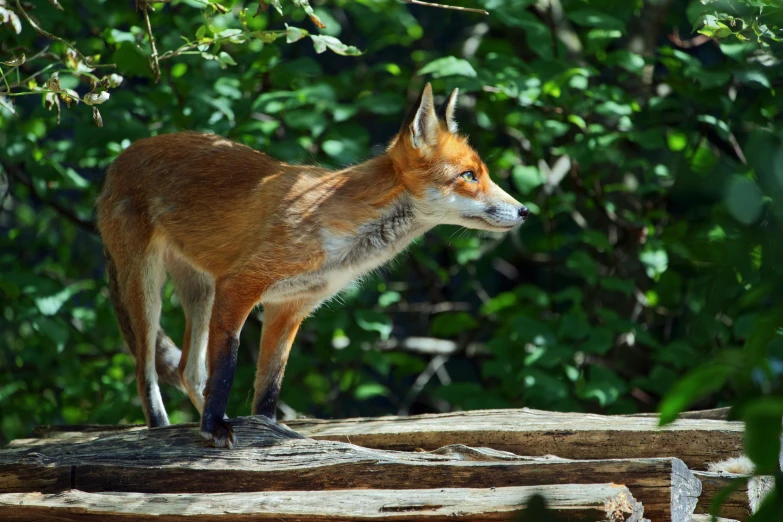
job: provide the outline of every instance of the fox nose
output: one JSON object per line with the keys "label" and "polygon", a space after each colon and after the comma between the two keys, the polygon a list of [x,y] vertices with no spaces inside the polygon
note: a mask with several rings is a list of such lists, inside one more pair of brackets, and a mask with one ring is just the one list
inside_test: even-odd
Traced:
{"label": "fox nose", "polygon": [[518,216],[524,220],[527,218],[530,212],[528,208],[523,205],[518,208]]}

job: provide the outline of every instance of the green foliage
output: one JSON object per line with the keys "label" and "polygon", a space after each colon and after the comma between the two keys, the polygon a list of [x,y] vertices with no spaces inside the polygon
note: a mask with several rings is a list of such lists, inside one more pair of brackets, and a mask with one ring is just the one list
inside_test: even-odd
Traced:
{"label": "green foliage", "polygon": [[725,38],[732,36],[740,41],[748,41],[753,39],[763,47],[768,47],[771,42],[783,42],[783,16],[779,0],[744,0],[738,1],[714,0],[702,0],[703,7],[693,6],[689,14],[695,17],[694,29],[706,36],[712,38]]}
{"label": "green foliage", "polygon": [[[518,232],[488,237],[443,226],[428,234],[387,270],[348,290],[305,322],[289,361],[281,400],[293,410],[323,417],[506,407],[625,413],[660,409],[666,422],[684,408],[728,405],[748,425],[748,451],[760,471],[777,471],[783,378],[781,198],[783,191],[783,137],[779,29],[782,10],[768,2],[562,0],[558,2],[476,0],[491,16],[376,0],[314,2],[274,2],[267,12],[237,0],[216,3],[187,0],[151,5],[148,32],[143,11],[101,0],[37,4],[28,14],[62,42],[37,34],[13,2],[1,2],[0,164],[8,185],[0,216],[0,433],[6,440],[27,434],[35,423],[141,422],[130,357],[125,354],[107,298],[99,240],[92,227],[93,204],[106,167],[131,141],[154,134],[186,129],[216,132],[290,162],[347,165],[379,152],[397,130],[406,106],[428,80],[440,96],[459,86],[462,96],[457,118],[499,184],[528,205],[534,214]],[[229,415],[248,414],[260,323],[254,316],[245,328]],[[183,322],[173,290],[165,288],[163,325],[176,340],[182,337]],[[167,390],[166,401],[174,422],[196,419],[186,397]]]}

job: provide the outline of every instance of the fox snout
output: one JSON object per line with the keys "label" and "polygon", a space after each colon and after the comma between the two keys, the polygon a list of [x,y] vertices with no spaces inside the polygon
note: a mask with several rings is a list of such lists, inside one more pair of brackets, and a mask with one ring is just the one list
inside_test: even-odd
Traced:
{"label": "fox snout", "polygon": [[494,183],[492,183],[490,194],[486,201],[482,218],[493,228],[502,229],[510,229],[523,224],[530,213],[528,208],[516,200]]}
{"label": "fox snout", "polygon": [[493,217],[502,222],[507,221],[513,221],[517,224],[524,223],[530,212],[528,208],[521,204],[516,204],[519,206],[515,206],[511,204],[506,204],[501,207],[495,206],[490,206],[486,211],[489,216]]}

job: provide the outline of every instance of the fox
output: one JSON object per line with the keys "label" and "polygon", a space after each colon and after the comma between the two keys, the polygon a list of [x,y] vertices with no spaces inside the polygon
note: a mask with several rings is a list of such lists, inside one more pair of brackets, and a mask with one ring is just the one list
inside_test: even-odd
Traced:
{"label": "fox", "polygon": [[[206,446],[231,449],[238,443],[225,411],[236,369],[240,332],[251,311],[260,303],[264,312],[251,413],[276,421],[277,402],[289,353],[300,325],[313,311],[353,282],[391,260],[418,237],[439,224],[451,224],[485,231],[508,232],[522,225],[530,211],[491,180],[487,166],[459,131],[454,117],[459,92],[456,88],[436,110],[431,84],[427,83],[403,120],[401,128],[381,154],[361,163],[338,170],[306,165],[292,165],[218,135],[193,132],[163,134],[136,141],[119,154],[107,170],[104,185],[97,200],[97,221],[104,248],[109,294],[125,345],[135,360],[135,376],[146,424],[151,428],[170,425],[159,388],[159,380],[185,391],[200,415],[200,437]],[[187,322],[181,351],[160,327],[161,291],[167,276],[172,280]]]}

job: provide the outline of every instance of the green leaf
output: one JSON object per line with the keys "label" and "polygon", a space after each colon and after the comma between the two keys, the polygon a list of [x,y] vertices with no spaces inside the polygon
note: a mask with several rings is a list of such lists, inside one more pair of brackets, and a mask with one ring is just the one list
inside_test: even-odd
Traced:
{"label": "green leaf", "polygon": [[512,179],[517,189],[521,194],[526,195],[528,194],[545,182],[545,176],[537,167],[532,166],[516,165],[512,171]]}
{"label": "green leaf", "polygon": [[390,393],[387,387],[377,383],[368,383],[359,385],[355,390],[354,395],[358,400],[364,400],[378,396],[386,396]]}
{"label": "green leaf", "polygon": [[698,31],[701,34],[703,34],[711,38],[723,38],[732,34],[732,30],[727,26],[721,22],[714,20],[701,27]]}
{"label": "green leaf", "polygon": [[468,61],[452,56],[445,57],[433,60],[417,71],[417,75],[422,75],[431,74],[434,78],[438,78],[448,76],[459,76],[476,77],[477,73],[473,67]]}
{"label": "green leaf", "polygon": [[744,441],[746,454],[755,463],[755,473],[759,475],[772,475],[780,471],[779,457],[781,449],[781,418],[783,418],[783,397],[760,397],[742,406],[742,417],[745,423]]}
{"label": "green leaf", "polygon": [[612,348],[614,341],[614,334],[610,329],[603,327],[596,327],[591,330],[588,339],[580,344],[580,350],[592,354],[604,355]]}
{"label": "green leaf", "polygon": [[753,322],[752,329],[746,339],[743,349],[749,364],[755,365],[765,359],[767,355],[766,351],[769,344],[783,324],[783,307],[778,306],[758,315]]}
{"label": "green leaf", "polygon": [[757,70],[740,70],[733,72],[734,75],[740,83],[756,83],[768,89],[773,89],[767,75],[763,71]]}
{"label": "green leaf", "polygon": [[326,35],[310,35],[315,49],[316,53],[323,53],[328,48],[337,54],[345,56],[358,56],[363,53],[358,48],[344,44],[341,41],[334,37]]}
{"label": "green leaf", "polygon": [[674,421],[680,412],[684,411],[696,401],[722,388],[727,379],[736,373],[737,369],[729,364],[711,363],[693,370],[674,385],[661,402],[659,406],[660,420],[660,425],[668,424]]}
{"label": "green leaf", "polygon": [[373,331],[378,332],[383,340],[388,340],[389,337],[393,329],[393,324],[390,318],[383,314],[382,313],[369,310],[357,310],[355,313],[357,324],[363,329],[367,331]]}
{"label": "green leaf", "polygon": [[621,20],[605,12],[595,9],[586,8],[584,9],[567,10],[567,15],[575,24],[588,27],[593,27],[601,29],[624,31],[625,27],[625,23]]}
{"label": "green leaf", "polygon": [[595,284],[598,279],[598,263],[585,251],[580,250],[573,253],[568,259],[565,265],[591,284]]}
{"label": "green leaf", "polygon": [[266,3],[272,5],[277,12],[281,15],[283,15],[283,11],[282,6],[280,0],[264,0]]}
{"label": "green leaf", "polygon": [[736,176],[732,178],[726,191],[726,203],[729,213],[738,221],[746,225],[753,224],[761,215],[763,208],[763,195],[759,187],[753,180],[744,177]]}
{"label": "green leaf", "polygon": [[636,54],[624,49],[611,53],[607,61],[611,65],[618,65],[630,72],[640,74],[645,64],[644,58],[640,55]]}
{"label": "green leaf", "polygon": [[452,337],[461,333],[472,330],[478,327],[478,321],[470,314],[466,312],[457,312],[453,313],[443,313],[436,316],[432,322],[430,329],[431,333],[437,337]]}
{"label": "green leaf", "polygon": [[37,332],[46,338],[55,343],[56,349],[55,353],[61,353],[63,350],[66,342],[68,341],[70,332],[66,326],[59,320],[55,318],[43,317],[37,317],[34,321],[34,326]]}
{"label": "green leaf", "polygon": [[236,61],[227,53],[222,50],[217,56],[217,60],[222,68],[225,69],[229,65],[237,65]]}
{"label": "green leaf", "polygon": [[390,305],[398,302],[402,300],[402,296],[399,292],[395,291],[386,291],[379,296],[378,300],[378,304],[382,307],[386,307]]}
{"label": "green leaf", "polygon": [[582,313],[567,313],[562,316],[560,326],[558,331],[558,335],[561,339],[574,340],[579,340],[584,338],[590,331],[590,326],[585,315]]}
{"label": "green leaf", "polygon": [[652,279],[657,281],[660,277],[668,268],[668,261],[669,261],[667,252],[663,248],[648,246],[640,254],[639,258],[645,267],[647,275]]}
{"label": "green leaf", "polygon": [[676,131],[669,131],[667,134],[667,139],[670,150],[675,151],[681,151],[686,147],[688,142],[687,135],[682,132]]}
{"label": "green leaf", "polygon": [[626,384],[613,372],[609,369],[603,366],[591,366],[588,370],[588,377],[584,387],[579,394],[583,399],[596,399],[601,406],[606,406],[617,401],[626,388]]}
{"label": "green leaf", "polygon": [[[579,128],[581,129],[585,129],[587,125],[585,121],[581,116],[574,114],[569,114],[567,118],[569,122],[573,123],[575,125]],[[577,78],[581,78],[583,77],[579,77]]]}
{"label": "green leaf", "polygon": [[300,40],[310,34],[307,31],[296,27],[290,26],[286,23],[286,31],[285,31],[287,43],[293,43]]}
{"label": "green leaf", "polygon": [[69,286],[57,293],[49,296],[35,298],[35,302],[40,312],[44,315],[55,315],[67,301],[77,293],[84,290],[94,288],[95,283],[91,280],[84,280]]}

